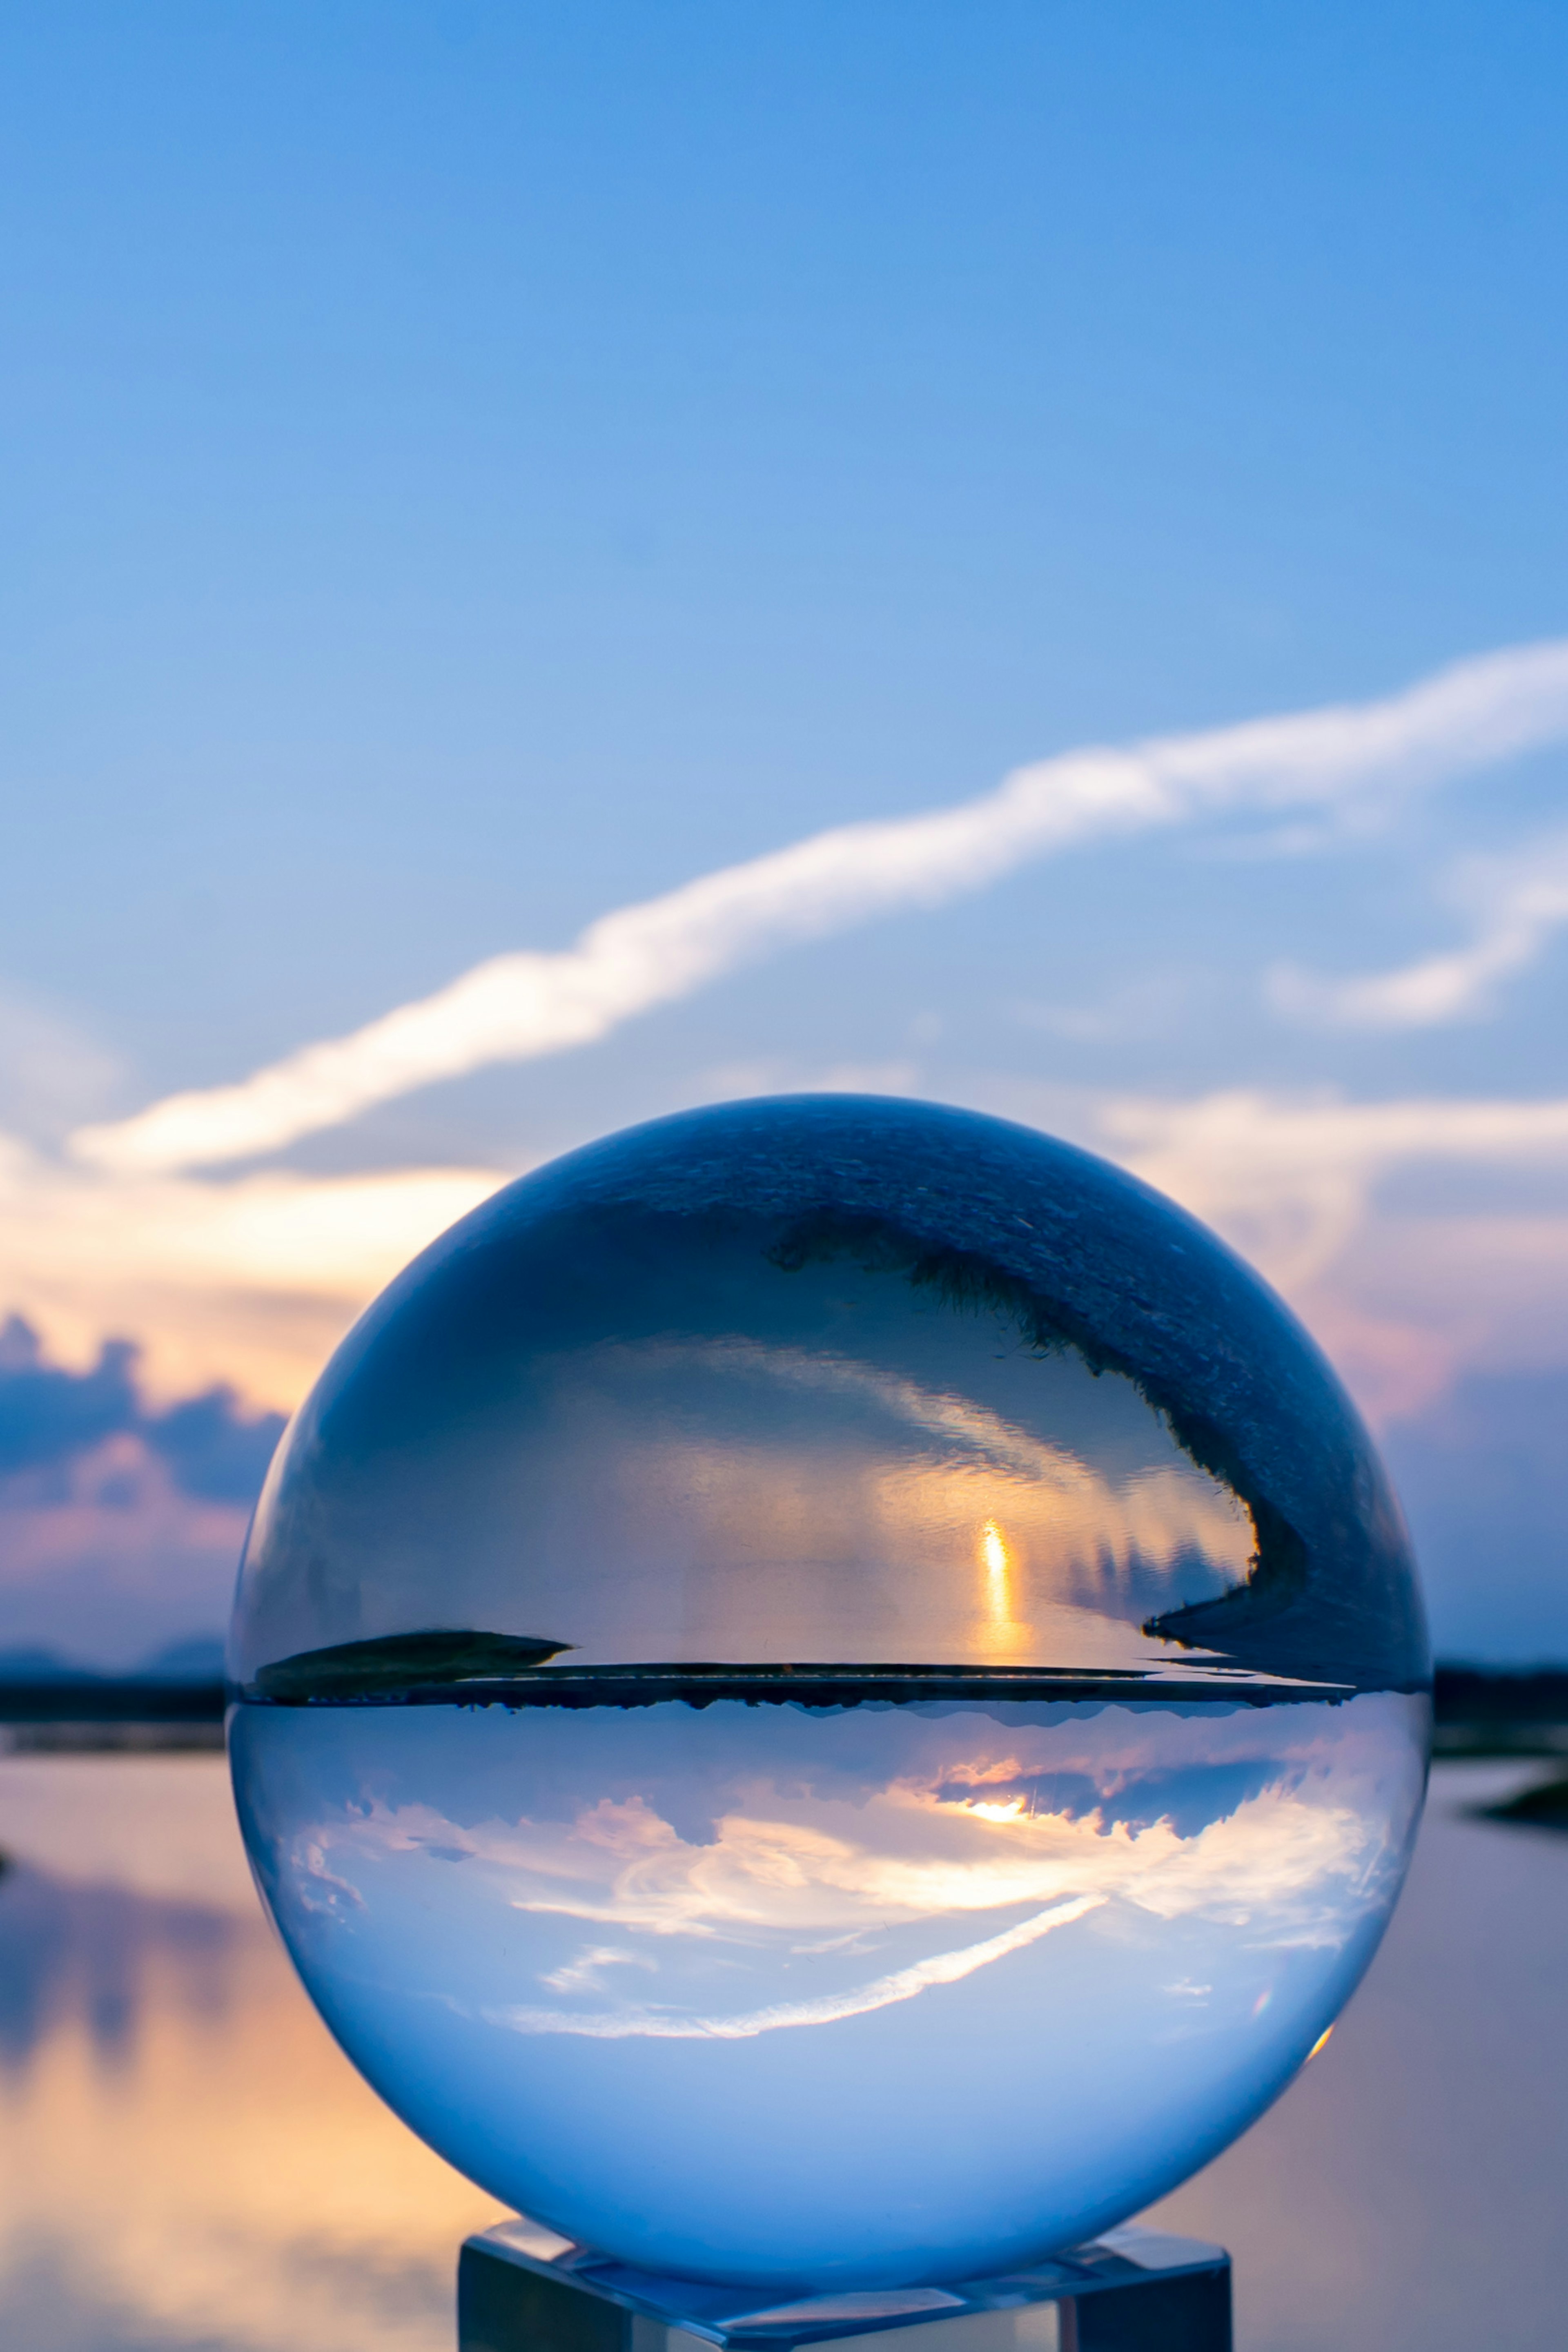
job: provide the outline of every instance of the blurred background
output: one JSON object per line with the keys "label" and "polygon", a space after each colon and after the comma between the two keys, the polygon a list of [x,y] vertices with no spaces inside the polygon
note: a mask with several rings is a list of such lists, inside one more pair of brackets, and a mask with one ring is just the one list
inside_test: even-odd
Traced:
{"label": "blurred background", "polygon": [[[1544,5],[989,5],[418,0],[58,5],[0,21],[0,1677],[212,1672],[247,1514],[283,1419],[359,1308],[414,1250],[501,1181],[602,1131],[703,1100],[812,1087],[922,1095],[1019,1118],[1109,1153],[1207,1216],[1280,1286],[1328,1349],[1382,1438],[1418,1542],[1440,1655],[1503,1669],[1568,1660],[1568,553],[1567,22]],[[447,2255],[477,2200],[360,2098],[259,1934],[211,1757],[56,1756],[0,1759],[0,1937],[13,2081],[16,2341],[72,2348],[446,2342]],[[1246,2342],[1388,2346],[1435,2262],[1419,2344],[1469,2343],[1464,2296],[1567,2149],[1557,2124],[1398,2108],[1396,2031],[1366,2027],[1352,2093],[1407,2129],[1381,2182],[1447,2133],[1490,2147],[1497,2211],[1458,2271],[1459,2212],[1411,2191],[1408,2250],[1312,2271],[1306,2250],[1350,2223],[1311,2200],[1351,2122],[1302,2123],[1336,2053],[1260,2130],[1287,2134]],[[1564,1849],[1540,1829],[1453,1827],[1436,2008],[1391,1992],[1423,2100],[1451,2078],[1431,2055],[1499,2003],[1550,2040]],[[1457,1927],[1485,1874],[1534,1993],[1491,1979]],[[1259,2158],[1199,2217],[1218,2236],[1267,2169]],[[1553,2342],[1544,2285],[1498,2345]],[[159,2147],[123,2227],[126,2165]]]}

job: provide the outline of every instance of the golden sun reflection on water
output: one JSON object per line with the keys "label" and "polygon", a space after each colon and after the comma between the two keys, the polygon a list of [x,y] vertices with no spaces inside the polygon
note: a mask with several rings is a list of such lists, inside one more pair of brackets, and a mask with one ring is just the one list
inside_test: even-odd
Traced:
{"label": "golden sun reflection on water", "polygon": [[979,1546],[981,1558],[989,1583],[990,1612],[992,1615],[1010,1616],[1008,1586],[1009,1558],[1003,1538],[994,1520],[988,1520],[981,1530]]}
{"label": "golden sun reflection on water", "polygon": [[1012,1558],[1001,1529],[994,1518],[987,1518],[979,1531],[977,1547],[983,1577],[983,1601],[980,1612],[989,1638],[1009,1654],[1022,1653],[1034,1628],[1017,1620],[1012,1591]]}

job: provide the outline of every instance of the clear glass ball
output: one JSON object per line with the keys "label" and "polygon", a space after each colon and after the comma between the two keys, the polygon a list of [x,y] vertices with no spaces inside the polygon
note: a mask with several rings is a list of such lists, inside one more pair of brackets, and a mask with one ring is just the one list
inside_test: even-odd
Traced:
{"label": "clear glass ball", "polygon": [[242,1825],[264,1896],[320,2013],[383,2098],[444,2156],[506,2203],[644,2269],[784,2287],[912,2285],[1013,2271],[1124,2219],[1211,2158],[1275,2097],[1327,2030],[1375,1949],[1402,1881],[1425,1788],[1429,1670],[1419,1601],[1399,1515],[1362,1423],[1320,1353],[1273,1294],[1209,1233],[1149,1189],[1086,1154],[1002,1121],[885,1097],[806,1097],[738,1104],[653,1123],[572,1154],[500,1192],[415,1261],[344,1340],[278,1448],[246,1547],[231,1640],[231,1750]]}

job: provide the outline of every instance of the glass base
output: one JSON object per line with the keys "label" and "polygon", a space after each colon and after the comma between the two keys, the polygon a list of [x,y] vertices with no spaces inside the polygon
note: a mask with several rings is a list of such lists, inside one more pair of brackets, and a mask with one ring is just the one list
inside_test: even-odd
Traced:
{"label": "glass base", "polygon": [[865,2347],[897,2331],[897,2343],[878,2344],[877,2352],[1231,2352],[1230,2263],[1217,2246],[1130,2224],[1019,2274],[941,2287],[835,2293],[780,2302],[775,2293],[682,2280],[634,2270],[521,2219],[469,2238],[461,2253],[458,2285],[459,2352],[794,2352],[797,2346]]}

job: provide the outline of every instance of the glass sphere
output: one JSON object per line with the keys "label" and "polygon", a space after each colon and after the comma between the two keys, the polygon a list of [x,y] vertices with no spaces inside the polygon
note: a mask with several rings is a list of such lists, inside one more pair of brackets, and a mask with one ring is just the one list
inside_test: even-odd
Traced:
{"label": "glass sphere", "polygon": [[1399,1514],[1362,1424],[1322,1357],[1271,1292],[1204,1228],[1142,1184],[1080,1151],[1001,1121],[894,1099],[810,1097],[743,1103],[656,1122],[574,1153],[497,1194],[393,1282],[340,1346],[278,1448],[246,1547],[232,1634],[232,1757],[242,1825],[265,1899],[330,2030],[387,2101],[443,2155],[506,2203],[644,2269],[800,2289],[922,2284],[1013,2271],[1125,2218],[1203,2164],[1266,2107],[1324,2034],[1375,1950],[1402,1880],[1424,1790],[1429,1664]]}

